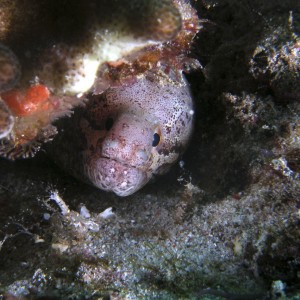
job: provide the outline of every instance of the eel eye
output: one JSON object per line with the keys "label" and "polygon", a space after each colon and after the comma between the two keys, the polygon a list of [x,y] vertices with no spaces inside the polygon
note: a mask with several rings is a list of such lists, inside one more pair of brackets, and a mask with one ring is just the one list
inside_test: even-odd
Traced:
{"label": "eel eye", "polygon": [[113,117],[112,119],[111,117],[107,119],[105,124],[105,128],[108,132],[113,126],[114,120],[113,121]]}
{"label": "eel eye", "polygon": [[152,146],[155,147],[159,144],[160,140],[160,135],[158,133],[154,133],[153,137]]}

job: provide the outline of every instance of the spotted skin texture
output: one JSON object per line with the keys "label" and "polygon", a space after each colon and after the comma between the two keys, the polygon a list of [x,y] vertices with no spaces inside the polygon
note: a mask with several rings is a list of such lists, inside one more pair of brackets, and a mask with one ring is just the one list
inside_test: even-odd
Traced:
{"label": "spotted skin texture", "polygon": [[[124,86],[108,89],[104,94],[93,97],[84,109],[77,112],[74,117],[69,126],[73,127],[73,131],[65,130],[59,137],[57,142],[65,147],[53,147],[57,161],[77,177],[86,181],[105,191],[111,191],[120,196],[128,196],[143,187],[151,178],[155,174],[165,173],[176,160],[186,147],[192,131],[193,119],[193,105],[189,87],[185,80],[181,77],[180,81],[173,81],[164,74],[149,73]],[[73,136],[69,133],[77,131]]]}

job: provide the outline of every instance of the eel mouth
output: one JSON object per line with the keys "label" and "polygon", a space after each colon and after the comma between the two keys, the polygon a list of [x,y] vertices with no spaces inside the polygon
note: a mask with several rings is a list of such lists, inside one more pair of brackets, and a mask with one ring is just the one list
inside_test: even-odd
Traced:
{"label": "eel mouth", "polygon": [[99,188],[107,191],[111,191],[120,196],[127,196],[132,194],[138,190],[142,187],[148,182],[147,173],[143,170],[136,167],[120,161],[107,157],[99,157],[94,164],[88,168],[88,175],[95,186]]}

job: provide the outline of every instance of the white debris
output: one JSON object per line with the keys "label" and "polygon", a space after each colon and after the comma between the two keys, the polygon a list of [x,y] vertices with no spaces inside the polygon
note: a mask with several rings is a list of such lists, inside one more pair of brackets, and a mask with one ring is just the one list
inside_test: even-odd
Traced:
{"label": "white debris", "polygon": [[49,213],[44,213],[43,215],[43,219],[47,221],[49,220],[51,216],[50,215]]}
{"label": "white debris", "polygon": [[92,216],[91,215],[89,211],[86,207],[87,206],[82,206],[80,209],[80,214],[83,218],[88,219]]}
{"label": "white debris", "polygon": [[277,280],[272,282],[272,299],[281,299],[285,298],[285,289],[286,285],[281,280]]}
{"label": "white debris", "polygon": [[56,202],[56,203],[59,207],[61,210],[61,214],[65,216],[66,215],[70,213],[70,209],[69,208],[60,196],[59,197],[58,191],[53,191],[50,195],[50,199]]}
{"label": "white debris", "polygon": [[112,210],[114,208],[110,207],[106,209],[104,211],[98,215],[100,216],[100,217],[105,219],[109,218],[116,215],[115,214]]}
{"label": "white debris", "polygon": [[185,162],[182,160],[180,160],[179,163],[180,168],[184,168]]}
{"label": "white debris", "polygon": [[283,157],[280,157],[280,158],[272,160],[272,164],[274,169],[281,172],[284,176],[289,177],[293,177],[294,173],[289,167],[288,164],[287,160]]}
{"label": "white debris", "polygon": [[54,243],[50,246],[52,246],[52,249],[56,250],[62,253],[66,251],[69,247],[67,244],[58,243]]}
{"label": "white debris", "polygon": [[85,225],[88,229],[89,231],[94,232],[98,232],[100,229],[99,225],[96,223],[92,221],[87,221],[85,224]]}
{"label": "white debris", "polygon": [[185,184],[185,189],[187,193],[191,195],[203,193],[203,192],[200,188],[195,185],[194,185],[190,182],[189,182]]}

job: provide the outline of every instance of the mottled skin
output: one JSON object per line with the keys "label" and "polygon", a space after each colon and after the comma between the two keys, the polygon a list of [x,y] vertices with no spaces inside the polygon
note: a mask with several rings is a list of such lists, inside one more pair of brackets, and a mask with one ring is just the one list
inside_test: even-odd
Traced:
{"label": "mottled skin", "polygon": [[68,121],[73,130],[65,130],[57,139],[58,144],[65,146],[59,148],[52,145],[57,160],[77,177],[89,182],[101,189],[113,192],[120,196],[127,196],[138,190],[146,184],[154,174],[161,174],[167,171],[171,165],[175,162],[186,147],[192,131],[193,117],[193,107],[192,100],[188,85],[180,75],[177,81],[170,80],[163,72],[159,73],[149,72],[127,85],[108,89],[104,94],[92,98],[84,109],[76,113],[73,119]]}

